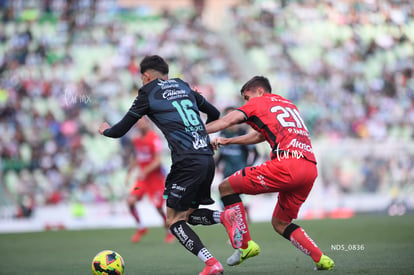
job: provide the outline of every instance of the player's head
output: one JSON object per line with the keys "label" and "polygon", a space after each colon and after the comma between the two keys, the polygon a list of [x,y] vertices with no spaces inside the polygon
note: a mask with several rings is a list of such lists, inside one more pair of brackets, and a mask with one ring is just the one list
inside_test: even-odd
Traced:
{"label": "player's head", "polygon": [[231,112],[232,111],[236,110],[236,107],[232,106],[227,106],[224,110],[224,114],[227,114]]}
{"label": "player's head", "polygon": [[262,95],[267,93],[271,93],[272,89],[269,81],[266,77],[262,76],[255,76],[252,78],[243,85],[240,91],[243,98],[247,101],[254,97],[262,96]]}
{"label": "player's head", "polygon": [[145,56],[143,60],[141,61],[140,66],[141,78],[144,85],[153,80],[159,78],[164,79],[168,79],[169,67],[165,60],[161,57],[157,55],[152,55],[150,56]]}

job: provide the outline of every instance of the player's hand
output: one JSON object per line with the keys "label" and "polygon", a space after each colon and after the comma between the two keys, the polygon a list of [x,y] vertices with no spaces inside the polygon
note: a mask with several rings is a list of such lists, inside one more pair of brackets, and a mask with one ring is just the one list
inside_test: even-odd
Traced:
{"label": "player's hand", "polygon": [[197,86],[195,86],[191,87],[192,90],[200,94],[201,96],[202,94],[202,93]]}
{"label": "player's hand", "polygon": [[228,139],[223,137],[216,137],[211,143],[213,147],[214,150],[218,150],[221,145],[226,145]]}
{"label": "player's hand", "polygon": [[99,132],[102,136],[103,134],[103,133],[106,129],[110,128],[110,126],[107,122],[103,122],[100,126],[99,128]]}

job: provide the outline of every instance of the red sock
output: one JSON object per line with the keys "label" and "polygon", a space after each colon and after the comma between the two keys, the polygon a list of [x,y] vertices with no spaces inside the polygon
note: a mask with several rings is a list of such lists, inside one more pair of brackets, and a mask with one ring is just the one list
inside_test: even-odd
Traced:
{"label": "red sock", "polygon": [[301,227],[299,227],[291,233],[290,238],[291,243],[296,247],[306,254],[312,258],[314,262],[319,262],[321,257],[323,253],[321,251],[314,242]]}
{"label": "red sock", "polygon": [[244,206],[242,202],[238,202],[233,204],[225,206],[226,210],[231,208],[235,210],[236,212],[238,221],[240,225],[243,237],[243,240],[241,248],[245,249],[246,248],[248,247],[248,243],[251,239],[250,233],[249,232],[246,218],[246,214]]}

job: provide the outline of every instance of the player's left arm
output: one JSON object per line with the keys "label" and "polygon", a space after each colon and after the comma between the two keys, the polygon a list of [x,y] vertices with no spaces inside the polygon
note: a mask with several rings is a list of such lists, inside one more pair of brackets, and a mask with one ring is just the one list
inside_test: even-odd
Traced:
{"label": "player's left arm", "polygon": [[247,145],[250,144],[256,144],[265,141],[265,139],[261,133],[256,131],[252,131],[244,135],[228,138],[222,137],[218,137],[213,140],[212,144],[215,150],[222,145],[235,144]]}

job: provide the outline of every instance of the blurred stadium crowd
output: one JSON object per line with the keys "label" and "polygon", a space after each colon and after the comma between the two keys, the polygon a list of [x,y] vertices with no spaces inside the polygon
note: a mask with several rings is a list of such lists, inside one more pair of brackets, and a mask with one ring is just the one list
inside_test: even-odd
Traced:
{"label": "blurred stadium crowd", "polygon": [[[0,37],[0,131],[1,177],[3,192],[2,204],[12,200],[23,206],[21,215],[27,215],[32,205],[64,203],[76,200],[87,203],[112,200],[124,194],[124,171],[130,157],[131,150],[128,136],[119,141],[109,141],[98,136],[97,129],[102,121],[116,122],[129,107],[140,85],[139,62],[145,54],[161,54],[171,63],[171,77],[179,76],[200,89],[205,96],[220,108],[241,103],[238,94],[239,86],[246,81],[219,35],[202,23],[202,11],[193,7],[159,11],[147,6],[138,6],[130,11],[118,6],[115,0],[71,0],[14,1],[0,0],[1,14]],[[400,140],[411,141],[414,136],[414,4],[410,1],[278,1],[242,1],[230,9],[224,22],[230,29],[234,40],[238,41],[245,52],[243,57],[254,74],[267,75],[271,80],[275,91],[297,103],[310,129],[313,140],[355,139],[373,141]],[[412,166],[414,155],[401,160],[367,161],[365,181],[378,171],[375,163],[387,169],[394,165],[408,183],[414,178]],[[376,192],[376,186],[367,188],[368,192]]]}

